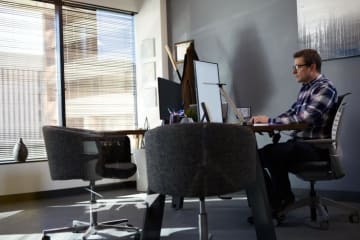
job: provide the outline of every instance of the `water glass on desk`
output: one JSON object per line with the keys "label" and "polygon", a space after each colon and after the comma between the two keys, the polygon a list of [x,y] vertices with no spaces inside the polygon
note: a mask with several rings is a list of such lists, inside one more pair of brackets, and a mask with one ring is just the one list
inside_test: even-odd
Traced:
{"label": "water glass on desk", "polygon": [[245,121],[249,121],[251,117],[251,108],[249,107],[238,107],[240,108],[236,108],[239,110],[243,117]]}

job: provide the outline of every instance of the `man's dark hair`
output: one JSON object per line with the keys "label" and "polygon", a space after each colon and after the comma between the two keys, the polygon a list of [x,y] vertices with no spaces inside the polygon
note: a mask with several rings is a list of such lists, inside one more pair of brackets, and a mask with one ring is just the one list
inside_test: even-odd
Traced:
{"label": "man's dark hair", "polygon": [[322,62],[321,58],[319,54],[316,50],[312,49],[304,49],[294,53],[293,57],[296,58],[303,57],[304,60],[306,65],[311,66],[309,65],[314,64],[316,65],[316,69],[320,74],[321,72],[321,62]]}

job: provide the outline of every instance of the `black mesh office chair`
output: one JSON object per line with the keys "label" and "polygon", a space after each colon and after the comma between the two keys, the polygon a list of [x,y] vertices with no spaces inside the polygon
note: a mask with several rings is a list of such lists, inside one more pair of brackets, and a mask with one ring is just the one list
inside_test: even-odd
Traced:
{"label": "black mesh office chair", "polygon": [[214,123],[190,123],[186,124],[176,124],[163,126],[147,131],[145,135],[147,164],[148,184],[149,191],[165,195],[167,194],[176,197],[196,197],[200,199],[199,227],[199,239],[203,240],[208,239],[207,221],[207,217],[204,200],[206,196],[216,196],[234,192],[246,188],[247,185],[255,181],[256,152],[256,142],[254,134],[250,128],[244,126]]}
{"label": "black mesh office chair", "polygon": [[290,171],[302,180],[310,182],[310,193],[308,198],[297,201],[282,211],[279,215],[284,215],[292,210],[306,206],[310,206],[311,221],[319,223],[319,227],[323,229],[328,229],[329,225],[329,219],[327,206],[343,209],[349,211],[349,218],[350,222],[359,222],[359,210],[355,208],[318,195],[315,189],[315,183],[318,181],[326,181],[339,179],[345,176],[345,172],[342,165],[342,155],[339,140],[343,114],[345,109],[345,96],[349,94],[343,94],[345,95],[339,96],[337,104],[334,108],[333,118],[329,120],[332,121],[331,138],[329,139],[303,140],[309,143],[314,144],[318,147],[328,149],[329,153],[329,160],[321,159],[314,161],[299,162],[299,163],[292,165]]}
{"label": "black mesh office chair", "polygon": [[92,206],[96,203],[96,197],[103,197],[94,190],[96,180],[102,179],[103,177],[125,179],[130,177],[136,173],[136,165],[130,162],[131,158],[129,137],[125,136],[108,135],[104,133],[87,130],[54,126],[43,126],[43,132],[44,138],[51,178],[54,180],[60,180],[81,179],[85,181],[89,181],[89,187],[87,189],[90,193],[90,202],[89,206],[90,218],[89,222],[85,222],[74,220],[71,227],[67,227],[43,230],[43,235],[42,240],[49,240],[50,236],[47,234],[62,232],[86,232],[82,235],[82,239],[85,239],[91,235],[102,229],[113,228],[124,231],[135,232],[135,239],[139,239],[139,230],[127,224],[127,219],[116,220],[98,223],[97,220],[97,212],[93,210]]}

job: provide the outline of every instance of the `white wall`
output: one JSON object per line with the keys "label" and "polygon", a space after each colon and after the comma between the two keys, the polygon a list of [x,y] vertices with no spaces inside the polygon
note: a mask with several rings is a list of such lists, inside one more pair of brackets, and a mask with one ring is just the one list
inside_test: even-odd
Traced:
{"label": "white wall", "polygon": [[[167,43],[167,25],[166,21],[167,17],[166,12],[166,0],[144,0],[139,9],[139,13],[135,15],[136,43],[136,54],[137,58],[136,62],[137,68],[137,77],[138,109],[138,117],[139,127],[143,127],[145,118],[148,118],[150,127],[152,128],[160,124],[158,107],[157,84],[157,77],[161,77],[168,78],[168,64],[166,52],[164,47]],[[148,50],[146,43],[150,42],[154,42],[154,57],[144,57],[143,52]],[[155,73],[152,77],[148,75],[145,66],[152,62],[155,66]]]}
{"label": "white wall", "polygon": [[[165,7],[166,9],[166,0],[123,0],[119,1],[115,0],[100,1],[90,0],[81,0],[78,2],[86,2],[97,5],[102,5],[108,7],[134,11],[140,13],[136,15],[137,49],[139,48],[138,44],[142,39],[149,38],[154,38],[156,43],[156,75],[167,77],[167,59],[163,51],[163,46],[166,41],[166,23],[162,22],[166,19]],[[51,181],[47,162],[35,162],[33,163],[16,164],[0,165],[0,196],[6,195],[44,191],[83,186],[87,186],[86,182],[80,180],[62,181]],[[98,184],[114,182],[119,180],[101,180]],[[142,108],[139,108],[145,113],[156,112],[155,108],[146,111]],[[137,74],[141,76],[141,68],[137,68]],[[133,180],[134,178],[129,179]]]}
{"label": "white wall", "polygon": [[[58,189],[71,188],[83,186],[86,186],[90,183],[80,180],[58,181],[53,181],[51,180],[47,162],[36,162],[32,163],[14,164],[5,165],[1,165],[0,170],[0,195],[9,195],[14,194],[35,192],[53,190]],[[106,180],[98,181],[97,184],[101,184],[108,183],[117,182],[117,180],[108,179]]]}

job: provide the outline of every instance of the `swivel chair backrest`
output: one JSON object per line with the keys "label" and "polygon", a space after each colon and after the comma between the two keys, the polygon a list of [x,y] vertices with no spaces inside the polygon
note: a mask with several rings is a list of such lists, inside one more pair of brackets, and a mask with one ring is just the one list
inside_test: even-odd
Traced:
{"label": "swivel chair backrest", "polygon": [[97,180],[102,178],[95,173],[95,166],[98,160],[98,155],[96,151],[96,145],[93,154],[86,154],[84,141],[85,142],[87,138],[96,134],[95,132],[88,130],[77,129],[55,126],[43,126],[43,133],[48,160],[51,178],[55,180],[81,179],[86,180]]}
{"label": "swivel chair backrest", "polygon": [[339,139],[340,139],[341,128],[342,126],[342,122],[344,114],[346,102],[345,101],[345,96],[349,95],[351,93],[348,93],[343,95],[339,96],[337,106],[337,110],[333,120],[331,135],[332,145],[330,149],[329,148],[330,160],[330,164],[333,175],[335,179],[341,178],[341,177],[345,176],[345,171],[341,162],[342,160],[342,152]]}
{"label": "swivel chair backrest", "polygon": [[147,169],[149,190],[159,193],[183,197],[201,197],[231,193],[242,189],[255,180],[256,150],[256,142],[254,134],[250,128],[244,126],[215,123],[191,123],[187,124],[176,124],[163,126],[147,131],[145,135],[146,145]]}

